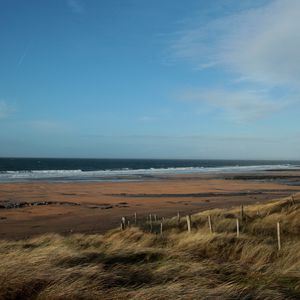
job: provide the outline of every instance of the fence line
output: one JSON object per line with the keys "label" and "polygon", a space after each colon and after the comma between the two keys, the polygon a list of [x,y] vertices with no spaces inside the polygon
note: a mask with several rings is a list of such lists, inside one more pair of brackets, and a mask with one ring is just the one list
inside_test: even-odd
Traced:
{"label": "fence line", "polygon": [[[164,228],[165,226],[163,225],[165,218],[163,217],[160,218],[160,222],[156,214],[150,214],[144,219],[146,223],[140,222],[138,223],[143,226],[148,224],[150,228],[150,233],[153,233],[153,231],[157,234],[163,235]],[[245,222],[245,214],[243,205],[241,205],[240,212],[240,217],[236,217],[235,222],[236,220],[236,237],[239,238],[240,236],[240,226],[241,222],[240,218],[244,219]],[[277,233],[277,246],[279,252],[282,249],[281,232],[281,225],[279,221],[276,223]],[[126,229],[131,227],[131,223],[129,219],[124,216],[121,219],[120,228],[122,231]],[[187,214],[186,216],[187,230],[190,234],[192,230],[192,218],[190,214]],[[211,215],[208,215],[207,218],[209,230],[210,234],[214,233],[212,220]],[[133,222],[136,227],[138,222],[137,217],[137,213],[135,212],[133,216]],[[176,219],[179,224],[180,221],[180,214],[181,213],[177,212]]]}

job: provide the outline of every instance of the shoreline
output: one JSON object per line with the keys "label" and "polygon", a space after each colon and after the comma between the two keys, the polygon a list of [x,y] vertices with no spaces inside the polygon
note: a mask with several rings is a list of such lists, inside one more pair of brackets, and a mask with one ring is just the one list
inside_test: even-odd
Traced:
{"label": "shoreline", "polygon": [[254,165],[250,166],[234,166],[212,167],[185,167],[163,168],[135,169],[98,170],[90,171],[85,171],[80,169],[76,170],[36,170],[14,171],[0,171],[0,184],[5,183],[51,182],[58,183],[73,183],[82,182],[86,183],[91,182],[120,182],[141,181],[155,179],[181,177],[189,176],[193,177],[202,176],[226,176],[232,174],[249,174],[277,172],[283,173],[288,172],[300,172],[300,167],[295,165],[288,167],[285,165]]}

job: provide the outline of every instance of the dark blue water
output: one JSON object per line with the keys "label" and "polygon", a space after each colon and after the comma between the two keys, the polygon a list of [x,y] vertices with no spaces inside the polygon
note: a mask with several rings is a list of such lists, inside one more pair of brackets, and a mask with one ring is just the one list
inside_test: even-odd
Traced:
{"label": "dark blue water", "polygon": [[300,162],[294,161],[289,161],[245,160],[177,160],[155,159],[86,159],[42,158],[0,158],[0,171],[21,171],[44,170],[74,170],[89,171],[133,169],[131,170],[144,169],[176,168],[189,167],[202,167],[204,168],[211,167],[253,166],[266,165],[298,165]]}
{"label": "dark blue water", "polygon": [[300,162],[298,161],[236,160],[188,160],[144,159],[67,159],[45,158],[0,158],[0,182],[7,181],[50,180],[61,180],[65,181],[88,180],[92,181],[96,180],[116,180],[127,179],[132,177],[139,178],[165,174],[199,173],[210,172],[254,171],[256,170],[281,169],[298,167]]}

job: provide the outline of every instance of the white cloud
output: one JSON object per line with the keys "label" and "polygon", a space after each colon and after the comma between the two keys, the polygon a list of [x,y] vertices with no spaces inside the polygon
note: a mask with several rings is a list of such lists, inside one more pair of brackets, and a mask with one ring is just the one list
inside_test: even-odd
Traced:
{"label": "white cloud", "polygon": [[196,64],[197,68],[205,68],[221,65],[226,67],[241,78],[270,85],[298,85],[300,81],[300,53],[298,49],[300,48],[300,1],[296,0],[276,0],[262,7],[243,11],[237,14],[231,15],[214,20],[204,25],[199,20],[194,20],[184,29],[177,33],[177,37],[173,42],[171,46],[173,54],[177,57],[189,60]]}
{"label": "white cloud", "polygon": [[176,38],[171,41],[171,48],[172,56],[178,59],[182,59],[191,63],[195,69],[203,70],[209,68],[222,68],[227,74],[226,81],[235,87],[233,88],[190,91],[185,93],[187,99],[194,98],[221,109],[228,116],[236,120],[252,120],[257,119],[283,108],[291,103],[295,103],[300,92],[300,0],[274,0],[263,6],[245,10],[215,19],[203,24],[200,17],[184,23],[183,29],[175,34]]}
{"label": "white cloud", "polygon": [[[253,136],[246,133],[242,135],[220,135],[197,133],[197,132],[193,134],[189,133],[183,135],[173,134],[125,134],[117,135],[95,134],[87,134],[81,135],[81,137],[95,139],[95,138],[108,139],[112,139],[141,140],[161,140],[168,141],[166,140],[181,141],[197,141],[204,142],[202,141],[210,142],[208,141],[221,142],[246,142],[253,143],[257,142],[262,143],[276,143],[281,142],[290,138],[286,136],[267,137],[260,135]],[[291,138],[295,141],[295,137]],[[295,136],[297,137],[300,135]]]}
{"label": "white cloud", "polygon": [[61,130],[65,128],[64,127],[61,123],[53,121],[43,120],[35,120],[29,122],[30,127],[36,130],[43,131],[52,132],[56,132]]}
{"label": "white cloud", "polygon": [[180,95],[180,98],[184,100],[193,101],[200,103],[205,103],[219,109],[228,117],[232,120],[240,122],[257,120],[283,108],[293,100],[289,99],[284,103],[280,100],[274,100],[265,90],[236,90],[232,91],[224,89],[216,89],[212,90],[208,89],[193,89],[187,90]]}
{"label": "white cloud", "polygon": [[67,3],[73,13],[77,14],[81,14],[84,13],[84,9],[82,4],[80,0],[67,0]]}
{"label": "white cloud", "polygon": [[4,101],[0,101],[0,119],[2,119],[6,118],[11,115],[12,112],[13,114],[14,109],[9,105],[5,102]]}
{"label": "white cloud", "polygon": [[142,122],[151,122],[156,120],[156,118],[155,117],[147,116],[141,116],[138,120]]}

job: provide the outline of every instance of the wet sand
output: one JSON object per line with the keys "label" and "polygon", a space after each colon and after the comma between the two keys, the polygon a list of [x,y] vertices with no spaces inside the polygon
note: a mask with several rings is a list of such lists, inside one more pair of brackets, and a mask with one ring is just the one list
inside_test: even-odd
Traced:
{"label": "wet sand", "polygon": [[138,218],[144,218],[150,213],[166,217],[174,216],[179,210],[182,214],[193,213],[211,208],[220,208],[243,204],[249,204],[287,196],[300,191],[300,171],[274,171],[242,174],[224,174],[165,176],[156,177],[141,181],[113,182],[44,182],[0,183],[0,239],[17,239],[50,232],[65,234],[72,233],[102,233],[108,230],[119,226],[121,216],[132,217],[136,211]]}

